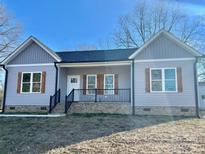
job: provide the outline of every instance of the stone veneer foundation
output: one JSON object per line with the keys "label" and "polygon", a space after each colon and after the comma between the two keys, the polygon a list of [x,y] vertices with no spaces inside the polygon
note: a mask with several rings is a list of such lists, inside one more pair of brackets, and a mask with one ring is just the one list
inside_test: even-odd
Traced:
{"label": "stone veneer foundation", "polygon": [[143,106],[137,107],[136,105],[135,110],[135,114],[138,115],[161,115],[178,116],[194,116],[196,115],[196,111],[195,107],[167,107],[153,106],[149,107],[151,106]]}
{"label": "stone veneer foundation", "polygon": [[[132,108],[130,103],[124,103],[116,102],[112,103],[108,102],[97,102],[99,103],[93,102],[81,102],[79,103],[75,102],[74,104],[73,102],[68,112],[68,114],[77,113],[101,113],[120,114],[132,114]],[[179,116],[195,116],[195,107],[170,107],[150,106],[135,106],[135,115],[160,115]],[[6,106],[5,108],[5,112],[22,112],[44,113],[48,113],[49,106]],[[64,111],[64,104],[60,104],[63,105],[61,112]]]}
{"label": "stone veneer foundation", "polygon": [[81,102],[79,103],[73,103],[70,108],[68,112],[69,113],[103,113],[126,114],[131,114],[131,107],[130,103],[122,103],[118,102],[114,103],[102,102],[84,102],[86,103]]}
{"label": "stone veneer foundation", "polygon": [[47,113],[49,108],[48,106],[37,106],[33,105],[35,106],[25,105],[20,105],[16,106],[8,105],[6,106],[5,107],[5,112],[13,113],[17,112],[21,113],[25,112],[38,113]]}
{"label": "stone veneer foundation", "polygon": [[[86,103],[81,102],[79,103],[73,103],[70,108],[68,112],[69,113],[106,113],[125,114],[132,114],[132,108],[130,104],[131,103],[98,103],[92,102],[94,103],[90,103],[84,102]],[[195,116],[195,107],[166,107],[148,106],[136,106],[135,109],[135,114],[138,115],[160,115],[179,116]]]}

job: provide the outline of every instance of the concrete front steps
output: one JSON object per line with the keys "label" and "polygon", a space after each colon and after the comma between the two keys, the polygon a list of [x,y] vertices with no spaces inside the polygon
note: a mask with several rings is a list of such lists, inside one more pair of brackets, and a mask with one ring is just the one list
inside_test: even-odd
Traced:
{"label": "concrete front steps", "polygon": [[62,103],[58,103],[52,112],[53,113],[64,113],[65,109],[65,103],[61,102]]}

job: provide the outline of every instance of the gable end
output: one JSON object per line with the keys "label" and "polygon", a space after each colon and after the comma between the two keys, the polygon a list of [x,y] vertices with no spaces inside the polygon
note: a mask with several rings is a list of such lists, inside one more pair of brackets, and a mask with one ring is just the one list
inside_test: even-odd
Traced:
{"label": "gable end", "polygon": [[27,47],[13,59],[7,64],[34,64],[49,63],[53,63],[57,61],[52,57],[34,42],[33,42]]}
{"label": "gable end", "polygon": [[60,62],[61,60],[59,56],[50,49],[43,44],[35,38],[33,37],[31,37],[24,42],[11,54],[1,63],[4,64],[40,64],[47,63]]}
{"label": "gable end", "polygon": [[145,43],[145,44],[129,57],[129,59],[156,59],[175,58],[188,58],[195,57],[203,55],[202,54],[192,48],[175,37],[169,33],[163,30],[162,30]]}

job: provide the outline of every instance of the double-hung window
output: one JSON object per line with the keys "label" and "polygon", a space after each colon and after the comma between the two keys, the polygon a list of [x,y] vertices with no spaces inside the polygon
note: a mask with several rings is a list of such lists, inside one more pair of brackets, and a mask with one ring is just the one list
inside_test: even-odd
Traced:
{"label": "double-hung window", "polygon": [[106,95],[113,95],[114,93],[114,74],[105,74],[104,77],[104,90],[105,88],[104,93]]}
{"label": "double-hung window", "polygon": [[157,69],[153,68],[152,70],[151,68],[151,74],[150,72],[151,78],[150,76],[151,80],[151,91],[154,92],[176,92],[177,90],[176,73],[176,68],[158,68],[160,69],[156,68]]}
{"label": "double-hung window", "polygon": [[95,75],[87,75],[87,90],[88,88],[87,93],[89,95],[94,95],[95,94],[95,90],[97,87],[97,76]]}
{"label": "double-hung window", "polygon": [[41,91],[41,87],[42,81],[41,83],[42,77],[42,73],[40,72],[27,72],[29,73],[25,72],[27,73],[22,73],[21,92],[24,93],[40,93]]}

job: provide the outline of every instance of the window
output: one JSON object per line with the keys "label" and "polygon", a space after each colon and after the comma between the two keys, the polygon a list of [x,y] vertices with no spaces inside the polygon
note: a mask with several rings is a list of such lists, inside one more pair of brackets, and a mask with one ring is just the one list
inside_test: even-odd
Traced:
{"label": "window", "polygon": [[41,83],[42,73],[40,72],[36,72],[38,73],[23,73],[22,75],[22,79],[21,92],[24,93],[40,93],[41,91]]}
{"label": "window", "polygon": [[96,80],[97,76],[95,75],[87,75],[87,90],[88,88],[87,94],[92,95],[96,94],[95,93],[95,88],[97,88],[97,84]]}
{"label": "window", "polygon": [[113,95],[114,93],[114,74],[105,74],[104,77],[104,90],[105,88],[104,93],[106,95]]}
{"label": "window", "polygon": [[176,73],[176,68],[162,68],[158,69],[151,69],[151,88],[152,92],[176,92],[177,90]]}
{"label": "window", "polygon": [[152,91],[162,91],[162,70],[158,69],[154,70],[151,71],[152,85]]}
{"label": "window", "polygon": [[78,79],[76,78],[71,78],[70,82],[73,83],[78,83]]}

